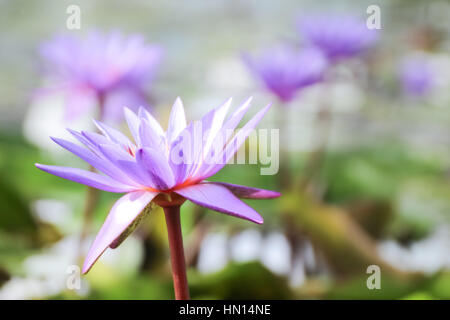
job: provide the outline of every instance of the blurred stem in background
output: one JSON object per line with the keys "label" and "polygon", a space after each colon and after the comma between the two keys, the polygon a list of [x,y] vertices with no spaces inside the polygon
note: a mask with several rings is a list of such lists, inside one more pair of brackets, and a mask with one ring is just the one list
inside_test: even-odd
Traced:
{"label": "blurred stem in background", "polygon": [[205,237],[210,229],[210,225],[208,221],[204,219],[206,210],[205,208],[199,206],[195,206],[193,214],[194,216],[194,228],[191,233],[190,240],[186,250],[186,265],[189,267],[193,267],[197,264],[201,246]]}
{"label": "blurred stem in background", "polygon": [[290,175],[291,170],[290,157],[289,150],[288,150],[290,143],[288,139],[288,135],[286,131],[288,122],[286,118],[287,112],[284,111],[289,107],[284,102],[280,102],[278,105],[279,112],[276,112],[275,126],[279,129],[280,141],[279,145],[280,147],[279,153],[280,151],[279,160],[280,162],[278,175],[279,179],[278,178],[280,190],[290,188],[292,182]]}
{"label": "blurred stem in background", "polygon": [[359,274],[364,274],[367,266],[375,264],[381,267],[385,273],[397,277],[409,276],[409,273],[398,270],[382,260],[379,255],[377,250],[376,243],[370,235],[354,221],[348,213],[342,209],[338,207],[323,204],[315,200],[311,199],[308,195],[296,193],[285,194],[280,200],[283,216],[290,221],[294,230],[302,233],[306,233],[313,243],[319,246],[325,254],[327,261],[331,266],[334,271],[341,275],[352,276]]}
{"label": "blurred stem in background", "polygon": [[328,144],[331,129],[332,119],[332,113],[329,98],[330,88],[330,81],[327,79],[324,83],[322,100],[318,108],[319,108],[312,129],[312,138],[314,150],[309,153],[301,176],[297,186],[293,186],[296,188],[317,195],[317,190],[315,184],[322,167],[326,153],[326,149]]}

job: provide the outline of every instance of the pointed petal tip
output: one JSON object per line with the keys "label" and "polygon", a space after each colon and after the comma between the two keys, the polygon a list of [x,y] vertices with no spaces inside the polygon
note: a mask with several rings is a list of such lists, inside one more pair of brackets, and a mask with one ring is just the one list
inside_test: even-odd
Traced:
{"label": "pointed petal tip", "polygon": [[50,166],[46,165],[37,163],[35,163],[35,167],[42,171],[50,173],[48,171],[48,167]]}
{"label": "pointed petal tip", "polygon": [[260,214],[255,211],[257,217],[240,217],[240,218],[256,224],[260,225],[264,223],[264,219],[263,218]]}
{"label": "pointed petal tip", "polygon": [[257,224],[259,224],[259,225],[264,223],[264,220],[261,216],[260,219],[251,221]]}
{"label": "pointed petal tip", "polygon": [[282,194],[280,192],[269,190],[262,190],[256,199],[263,199],[261,200],[268,199],[274,199],[280,197]]}
{"label": "pointed petal tip", "polygon": [[59,145],[61,145],[61,143],[64,143],[64,139],[59,138],[51,136],[49,136],[50,139]]}
{"label": "pointed petal tip", "polygon": [[[125,117],[128,115],[126,114],[131,114],[131,113],[135,114],[129,107],[125,106],[123,108],[123,112]],[[140,108],[142,107],[141,105]]]}
{"label": "pointed petal tip", "polygon": [[272,106],[272,102],[269,103],[256,114],[259,115],[257,114],[261,115],[263,117],[269,110]]}
{"label": "pointed petal tip", "polygon": [[82,270],[82,274],[85,275],[89,272],[97,261],[100,256],[95,260],[93,261],[89,261],[88,258],[85,258],[85,260],[83,264]]}
{"label": "pointed petal tip", "polygon": [[176,108],[178,108],[184,110],[184,107],[183,102],[180,96],[177,96],[172,106],[172,107],[171,111]]}
{"label": "pointed petal tip", "polygon": [[100,132],[103,132],[101,125],[101,123],[95,119],[93,118],[91,119],[93,123],[95,126],[96,127],[97,127]]}
{"label": "pointed petal tip", "polygon": [[70,128],[66,128],[66,132],[67,130],[70,134],[74,135],[81,134],[81,132],[79,132]]}
{"label": "pointed petal tip", "polygon": [[248,98],[244,100],[244,101],[241,105],[238,110],[243,110],[248,108],[252,102],[254,97],[253,96],[249,96]]}
{"label": "pointed petal tip", "polygon": [[83,266],[82,270],[82,274],[84,274],[84,275],[88,273],[90,269],[90,268],[87,264],[86,266],[86,261],[85,264]]}
{"label": "pointed petal tip", "polygon": [[273,195],[273,198],[277,198],[281,196],[282,194],[280,192],[272,191]]}
{"label": "pointed petal tip", "polygon": [[228,108],[231,104],[233,100],[233,97],[229,97],[229,98],[225,100],[225,102],[221,104],[217,107],[216,106],[216,110],[220,109],[220,108],[224,107]]}

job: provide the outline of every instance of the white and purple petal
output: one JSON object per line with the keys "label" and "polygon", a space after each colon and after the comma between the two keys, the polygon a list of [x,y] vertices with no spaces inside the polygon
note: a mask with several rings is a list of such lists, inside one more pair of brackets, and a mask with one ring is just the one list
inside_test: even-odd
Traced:
{"label": "white and purple petal", "polygon": [[227,144],[223,152],[224,161],[220,163],[216,164],[212,164],[206,168],[203,172],[197,173],[199,174],[195,177],[200,180],[203,180],[213,175],[222,169],[231,159],[240,147],[245,141],[248,136],[251,132],[261,120],[270,108],[272,106],[269,104],[258,112],[255,116],[245,124]]}
{"label": "white and purple petal", "polygon": [[204,183],[201,183],[193,185],[174,191],[178,194],[188,199],[196,204],[210,209],[216,211],[254,222],[254,223],[261,224],[263,223],[263,218],[253,209],[238,198],[227,188],[218,184]]}
{"label": "white and purple petal", "polygon": [[107,176],[77,168],[64,167],[38,164],[35,164],[37,168],[49,173],[60,177],[66,179],[98,189],[110,192],[123,193],[132,191],[136,189],[135,187],[121,183]]}
{"label": "white and purple petal", "polygon": [[82,272],[87,273],[93,265],[106,249],[114,243],[138,217],[157,194],[156,192],[140,191],[128,193],[120,198],[113,206],[107,218],[96,237],[86,257],[83,267]]}
{"label": "white and purple petal", "polygon": [[186,121],[184,109],[181,99],[178,96],[171,110],[166,136],[168,144],[171,144],[177,137],[186,126]]}
{"label": "white and purple petal", "polygon": [[144,147],[136,151],[136,158],[137,164],[143,168],[152,178],[158,190],[166,190],[172,188],[175,184],[175,178],[171,168],[166,157],[159,152],[158,150]]}
{"label": "white and purple petal", "polygon": [[130,185],[136,185],[133,181],[124,174],[118,171],[114,164],[106,158],[93,152],[88,149],[81,147],[69,141],[62,139],[52,137],[52,140],[67,150],[71,152],[98,170],[104,173],[110,177],[122,183]]}

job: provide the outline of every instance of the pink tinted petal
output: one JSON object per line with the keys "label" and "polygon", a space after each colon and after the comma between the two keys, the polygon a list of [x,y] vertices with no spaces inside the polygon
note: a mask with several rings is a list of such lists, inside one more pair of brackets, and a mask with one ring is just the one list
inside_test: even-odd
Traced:
{"label": "pink tinted petal", "polygon": [[124,115],[130,131],[136,143],[136,145],[140,146],[141,144],[139,136],[139,129],[140,121],[138,117],[133,111],[126,107],[124,109]]}
{"label": "pink tinted petal", "polygon": [[[196,144],[200,145],[200,148],[203,148],[203,144],[206,139],[206,135],[211,128],[213,121],[215,113],[215,108],[201,118],[200,122],[201,126],[200,125],[201,132],[198,137],[194,132],[195,130],[195,126],[193,127],[192,136],[192,147]],[[198,152],[193,154],[192,164],[188,172],[188,176],[192,176],[198,169],[202,164],[202,157],[203,153],[201,149]]]}
{"label": "pink tinted petal", "polygon": [[[182,158],[181,153],[185,150],[179,151],[178,150],[184,148],[182,136],[179,136],[172,144],[170,149],[171,151],[169,154],[169,164],[172,170],[175,179],[175,183],[178,184],[184,181],[186,177],[187,171],[189,164]],[[178,152],[178,155],[174,154]]]}
{"label": "pink tinted petal", "polygon": [[86,146],[97,156],[99,160],[96,164],[92,164],[94,167],[117,180],[126,184],[135,185],[135,179],[130,178],[128,174],[117,169],[117,164],[114,157],[110,161],[111,154],[105,156],[105,147],[104,147],[102,151],[100,146],[112,146],[110,147],[114,148],[114,144],[97,144],[100,143],[111,143],[107,138],[99,134],[86,132],[80,133],[70,129],[67,129],[74,137]]}
{"label": "pink tinted petal", "polygon": [[60,177],[66,179],[98,189],[110,192],[122,193],[131,191],[136,188],[118,182],[107,176],[102,175],[88,171],[76,168],[63,167],[57,166],[52,166],[39,164],[35,164],[37,168],[49,173]]}
{"label": "pink tinted petal", "polygon": [[128,228],[144,209],[153,199],[158,194],[156,193],[144,191],[137,191],[135,192],[130,192],[119,199],[112,208],[105,222],[96,237],[88,253],[84,263],[82,272],[87,273],[92,266],[106,249]]}
{"label": "pink tinted petal", "polygon": [[101,144],[97,146],[99,147],[98,148],[107,159],[114,163],[115,161],[120,160],[134,161],[134,157],[123,147],[121,145],[113,144]]}
{"label": "pink tinted petal", "polygon": [[170,145],[175,139],[186,126],[186,121],[184,109],[181,99],[177,97],[171,111],[169,121],[167,132],[167,140]]}
{"label": "pink tinted petal", "polygon": [[127,137],[121,132],[105,124],[95,120],[93,120],[95,124],[102,133],[109,139],[113,142],[120,144],[124,146],[133,146],[134,144],[130,141],[128,137]]}
{"label": "pink tinted petal", "polygon": [[195,155],[196,150],[194,150],[194,124],[192,121],[178,136],[171,144],[169,150],[169,154],[168,156],[170,165],[174,174],[175,178],[177,184],[184,182],[186,180],[191,169],[195,165],[194,162]]}
{"label": "pink tinted petal", "polygon": [[193,185],[174,191],[177,193],[197,204],[204,207],[240,218],[254,222],[259,224],[263,223],[263,218],[253,209],[239,199],[229,190],[225,187],[217,184],[207,183],[201,183],[199,184]]}
{"label": "pink tinted petal", "polygon": [[156,150],[149,148],[140,148],[136,153],[136,160],[138,165],[145,169],[152,178],[158,190],[165,190],[170,188],[175,185],[175,179],[171,168],[166,157]]}
{"label": "pink tinted petal", "polygon": [[264,108],[257,113],[254,117],[243,126],[229,142],[225,148],[224,152],[225,160],[222,164],[214,164],[204,171],[203,175],[196,177],[202,180],[207,178],[213,175],[222,169],[231,159],[240,147],[245,141],[248,136],[268,111],[271,106],[270,104]]}
{"label": "pink tinted petal", "polygon": [[87,162],[92,165],[94,165],[92,163],[99,158],[96,155],[88,149],[75,144],[69,141],[63,139],[52,137],[50,137],[53,141],[62,147],[71,152],[83,160]]}
{"label": "pink tinted petal", "polygon": [[141,118],[146,119],[152,130],[159,136],[165,136],[164,130],[162,128],[159,123],[145,108],[141,107],[138,112],[138,117]]}
{"label": "pink tinted petal", "polygon": [[98,150],[98,146],[102,144],[114,144],[109,139],[101,134],[93,132],[81,131],[82,136],[86,138],[94,147],[95,145],[95,149]]}
{"label": "pink tinted petal", "polygon": [[69,128],[67,128],[68,132],[72,134],[76,139],[87,147],[92,151],[97,154],[98,154],[98,150],[95,144],[93,143],[79,132],[76,131]]}
{"label": "pink tinted petal", "polygon": [[231,135],[238,125],[249,108],[253,99],[253,97],[249,97],[231,116],[227,119],[222,129],[226,137],[225,141],[229,141],[228,140],[231,136]]}
{"label": "pink tinted petal", "polygon": [[229,98],[229,99],[214,111],[214,115],[211,124],[210,130],[204,146],[204,154],[207,154],[216,136],[219,132],[221,129],[227,113],[231,104],[233,98]]}
{"label": "pink tinted petal", "polygon": [[[249,97],[227,120],[222,127],[220,131],[217,135],[212,145],[215,146],[220,143],[221,144],[226,144],[234,132],[235,129],[240,122],[247,111],[253,98]],[[218,164],[205,163],[201,163],[196,171],[196,175],[202,176],[212,167],[216,166]],[[222,160],[225,161],[225,157],[221,155],[220,159],[224,159]]]}
{"label": "pink tinted petal", "polygon": [[[192,174],[195,175],[202,167],[206,157],[208,157],[213,147],[213,143],[216,139],[217,135],[221,132],[222,126],[229,108],[232,102],[232,98],[230,98],[218,108],[214,109],[214,113],[209,130],[207,131],[209,132],[206,138],[204,143],[202,152],[203,156],[200,160],[200,162],[197,166],[197,170]],[[221,142],[225,145],[225,140]]]}
{"label": "pink tinted petal", "polygon": [[158,134],[153,128],[145,118],[141,120],[138,133],[139,135],[140,144],[139,147],[148,147],[160,150],[161,154],[165,152],[165,144],[164,137]]}
{"label": "pink tinted petal", "polygon": [[115,145],[99,145],[99,149],[107,160],[111,162],[115,167],[117,172],[121,174],[125,175],[130,179],[141,186],[145,185],[152,186],[149,182],[145,171],[140,168],[136,163],[135,158],[128,153],[119,146]]}
{"label": "pink tinted petal", "polygon": [[227,156],[227,163],[231,159],[248,136],[261,120],[270,108],[272,106],[269,104],[261,110],[249,121],[245,124],[242,128],[230,141],[227,145],[226,151],[231,151],[225,153]]}
{"label": "pink tinted petal", "polygon": [[134,185],[133,181],[125,176],[124,174],[119,173],[112,163],[103,157],[100,157],[89,150],[66,140],[52,137],[52,140],[61,146],[74,154],[98,170],[104,173],[114,179],[125,184]]}
{"label": "pink tinted petal", "polygon": [[154,177],[149,174],[144,168],[134,161],[118,160],[116,164],[128,177],[135,181],[143,187],[149,187],[154,189],[158,189],[158,188],[154,180]]}
{"label": "pink tinted petal", "polygon": [[224,186],[229,190],[235,195],[240,198],[253,199],[270,199],[280,197],[281,193],[274,191],[256,188],[238,185],[220,182],[204,182]]}

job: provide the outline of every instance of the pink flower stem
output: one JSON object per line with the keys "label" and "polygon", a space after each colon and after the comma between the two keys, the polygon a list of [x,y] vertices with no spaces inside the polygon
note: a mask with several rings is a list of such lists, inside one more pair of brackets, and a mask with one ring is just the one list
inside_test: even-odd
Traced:
{"label": "pink flower stem", "polygon": [[175,205],[171,206],[163,206],[168,234],[173,280],[175,295],[175,300],[189,300],[190,298],[189,290],[186,273],[186,268],[184,252],[180,218],[180,205]]}

